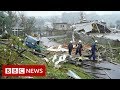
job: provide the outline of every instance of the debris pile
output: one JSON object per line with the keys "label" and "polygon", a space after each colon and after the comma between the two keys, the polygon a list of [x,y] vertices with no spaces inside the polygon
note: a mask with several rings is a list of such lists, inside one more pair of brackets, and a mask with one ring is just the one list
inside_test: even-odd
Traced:
{"label": "debris pile", "polygon": [[69,50],[61,47],[63,46],[61,45],[57,46],[59,47],[52,46],[46,50],[50,51],[61,52],[67,52]]}
{"label": "debris pile", "polygon": [[54,62],[54,67],[56,68],[60,68],[61,67],[60,63],[63,62],[63,63],[66,62],[66,55],[64,54],[59,56],[56,54],[55,54],[52,59],[53,64]]}

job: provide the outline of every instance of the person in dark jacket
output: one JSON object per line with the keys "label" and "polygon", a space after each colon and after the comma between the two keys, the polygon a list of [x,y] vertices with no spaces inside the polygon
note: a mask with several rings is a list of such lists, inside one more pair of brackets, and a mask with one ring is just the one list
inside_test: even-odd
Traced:
{"label": "person in dark jacket", "polygon": [[92,56],[93,58],[94,62],[96,58],[96,55],[95,54],[97,49],[96,48],[96,43],[99,41],[95,40],[96,41],[92,44],[91,49],[91,54],[89,58],[91,61]]}
{"label": "person in dark jacket", "polygon": [[82,45],[82,41],[80,39],[79,42],[78,42],[75,55],[77,55],[79,52],[80,57],[82,54],[81,52],[83,47]]}
{"label": "person in dark jacket", "polygon": [[69,54],[70,56],[73,48],[73,44],[71,40],[68,46]]}

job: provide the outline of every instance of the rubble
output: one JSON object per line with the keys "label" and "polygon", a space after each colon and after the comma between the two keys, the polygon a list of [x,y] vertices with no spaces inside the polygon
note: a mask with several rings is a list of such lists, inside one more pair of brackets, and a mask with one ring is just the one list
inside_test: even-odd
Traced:
{"label": "rubble", "polygon": [[60,68],[60,65],[57,65],[61,62],[65,62],[66,56],[67,55],[61,55],[59,58],[59,60],[55,62],[54,67],[56,68]]}
{"label": "rubble", "polygon": [[70,70],[68,70],[67,75],[75,79],[81,79],[81,77],[80,77],[72,71]]}
{"label": "rubble", "polygon": [[50,61],[46,58],[42,58],[47,62],[48,62]]}
{"label": "rubble", "polygon": [[61,52],[59,51],[64,52],[68,52],[68,49],[62,48],[62,45],[59,45],[58,48],[56,48],[53,46],[52,46],[46,50],[50,51]]}
{"label": "rubble", "polygon": [[53,57],[52,62],[54,63],[57,58],[57,57],[56,53]]}

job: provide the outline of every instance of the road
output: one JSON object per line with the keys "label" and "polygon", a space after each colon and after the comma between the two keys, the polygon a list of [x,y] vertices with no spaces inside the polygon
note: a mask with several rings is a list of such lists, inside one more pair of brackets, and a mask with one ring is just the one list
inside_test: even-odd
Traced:
{"label": "road", "polygon": [[41,37],[40,40],[43,44],[44,45],[48,47],[55,46],[61,45],[60,44],[53,41],[51,41],[47,38],[53,38],[53,36],[51,37]]}

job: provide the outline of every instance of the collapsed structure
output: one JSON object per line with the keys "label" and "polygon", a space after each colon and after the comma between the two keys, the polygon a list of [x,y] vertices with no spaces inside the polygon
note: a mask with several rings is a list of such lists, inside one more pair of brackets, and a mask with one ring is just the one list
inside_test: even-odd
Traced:
{"label": "collapsed structure", "polygon": [[91,21],[86,20],[84,16],[83,17],[83,13],[82,12],[80,16],[81,18],[79,23],[75,23],[77,24],[71,26],[74,30],[75,31],[79,32],[92,33],[98,33],[96,32],[101,33],[109,33],[112,31],[107,27],[106,22],[102,21],[104,20],[100,21],[97,20]]}
{"label": "collapsed structure", "polygon": [[107,24],[104,24],[98,21],[92,21],[90,22],[80,23],[76,23],[75,27],[74,25],[75,30],[73,30],[79,32],[92,33],[97,33],[95,32],[102,33],[110,33],[111,32],[110,29],[105,25]]}

